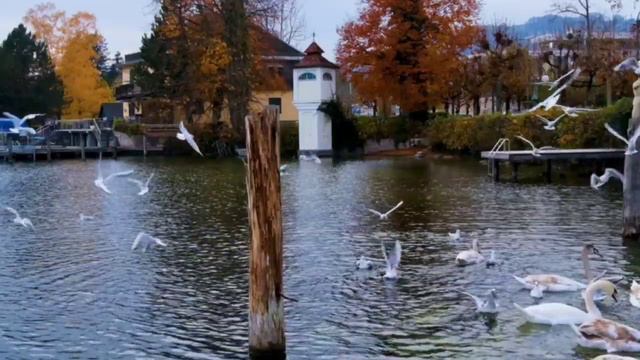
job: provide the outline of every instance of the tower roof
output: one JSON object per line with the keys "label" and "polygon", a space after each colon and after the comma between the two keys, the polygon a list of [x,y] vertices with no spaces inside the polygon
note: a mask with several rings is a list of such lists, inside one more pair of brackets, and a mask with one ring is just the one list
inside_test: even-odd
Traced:
{"label": "tower roof", "polygon": [[303,59],[294,67],[297,68],[313,68],[317,67],[330,68],[338,69],[337,65],[331,62],[322,56],[324,52],[322,48],[314,41],[313,41],[305,51],[305,55]]}

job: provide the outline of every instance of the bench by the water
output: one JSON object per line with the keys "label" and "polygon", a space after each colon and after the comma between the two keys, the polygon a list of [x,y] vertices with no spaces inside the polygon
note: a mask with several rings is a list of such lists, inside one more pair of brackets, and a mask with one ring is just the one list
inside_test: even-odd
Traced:
{"label": "bench by the water", "polygon": [[625,149],[539,149],[537,156],[530,151],[516,151],[506,150],[494,151],[496,150],[482,152],[481,157],[489,161],[489,174],[496,181],[500,181],[500,162],[504,161],[511,164],[513,180],[517,180],[519,164],[546,163],[546,169],[545,174],[548,182],[551,182],[551,166],[553,161],[593,160],[598,161],[625,159]]}

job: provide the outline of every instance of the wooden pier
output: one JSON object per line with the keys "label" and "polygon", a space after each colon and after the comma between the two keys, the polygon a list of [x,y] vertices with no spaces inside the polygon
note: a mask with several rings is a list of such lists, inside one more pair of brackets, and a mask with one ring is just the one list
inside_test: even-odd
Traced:
{"label": "wooden pier", "polygon": [[625,149],[541,149],[535,154],[529,150],[522,151],[518,150],[514,151],[508,150],[482,152],[481,157],[489,161],[489,174],[496,182],[500,181],[500,162],[507,162],[511,165],[512,171],[512,180],[518,181],[518,169],[521,164],[545,164],[545,175],[547,182],[551,182],[552,168],[552,162],[556,162],[563,161],[567,162],[585,160],[599,161],[616,160],[623,160],[625,156]]}

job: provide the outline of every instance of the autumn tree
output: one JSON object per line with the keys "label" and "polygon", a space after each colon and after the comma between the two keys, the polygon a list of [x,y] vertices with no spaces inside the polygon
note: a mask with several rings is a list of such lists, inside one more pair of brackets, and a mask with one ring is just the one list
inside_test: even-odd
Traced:
{"label": "autumn tree", "polygon": [[[438,104],[441,99],[441,92],[449,86],[450,76],[460,64],[462,52],[472,44],[477,30],[475,25],[478,9],[478,1],[471,0],[366,0],[357,20],[349,22],[339,30],[341,37],[338,49],[338,60],[344,67],[347,76],[351,77],[359,93],[366,99],[373,100],[377,97],[390,98],[405,111],[417,116]],[[361,69],[366,69],[364,75]]]}
{"label": "autumn tree", "polygon": [[63,91],[61,81],[56,75],[46,44],[36,39],[23,25],[19,25],[9,34],[0,47],[0,111],[7,111],[19,115],[25,115],[31,113],[45,113],[51,115],[59,115],[63,104]]}
{"label": "autumn tree", "polygon": [[66,118],[79,118],[94,117],[98,115],[101,105],[106,102],[113,101],[112,91],[102,76],[101,69],[105,67],[106,47],[104,39],[97,30],[96,19],[94,15],[86,12],[79,12],[68,17],[64,11],[58,10],[53,3],[45,3],[28,10],[24,20],[33,30],[36,37],[47,44],[54,60],[57,74],[63,83],[65,104],[62,115]]}
{"label": "autumn tree", "polygon": [[57,9],[53,3],[49,2],[38,5],[33,8],[29,9],[23,19],[24,23],[31,28],[38,39],[47,43],[51,55],[56,66],[64,54],[66,46],[78,35],[85,34],[98,34],[95,15],[87,12],[79,12],[71,16],[67,16],[66,12]]}
{"label": "autumn tree", "polygon": [[66,45],[64,53],[59,63],[57,71],[64,85],[65,106],[63,112],[63,118],[73,119],[92,118],[97,116],[102,104],[113,101],[112,91],[102,77],[101,73],[94,64],[98,55],[96,47],[100,40],[100,36],[93,34],[79,34]]}

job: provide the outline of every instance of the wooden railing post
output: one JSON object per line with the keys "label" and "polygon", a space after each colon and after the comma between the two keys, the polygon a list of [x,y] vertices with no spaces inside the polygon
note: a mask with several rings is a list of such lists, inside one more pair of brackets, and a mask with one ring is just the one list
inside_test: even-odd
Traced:
{"label": "wooden railing post", "polygon": [[283,303],[283,238],[279,165],[279,124],[277,111],[273,109],[266,109],[259,114],[247,116],[245,120],[247,153],[247,179],[248,207],[251,237],[250,245],[249,274],[249,351],[252,359],[286,359],[285,327]]}

